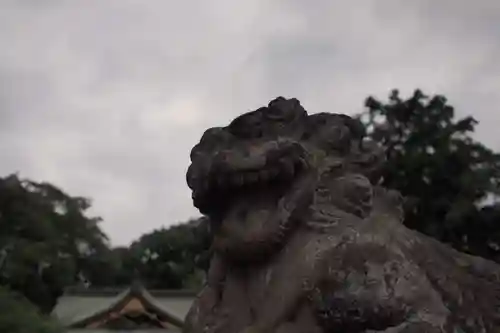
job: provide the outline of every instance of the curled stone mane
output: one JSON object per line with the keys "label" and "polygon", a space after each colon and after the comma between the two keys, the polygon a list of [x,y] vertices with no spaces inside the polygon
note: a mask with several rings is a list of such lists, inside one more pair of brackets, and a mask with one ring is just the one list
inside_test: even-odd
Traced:
{"label": "curled stone mane", "polygon": [[[187,183],[193,191],[193,200],[196,207],[212,219],[214,234],[214,248],[225,255],[241,261],[256,260],[264,258],[281,246],[289,232],[303,216],[315,199],[320,199],[322,184],[325,190],[329,185],[329,177],[337,178],[339,173],[348,168],[355,169],[369,177],[383,155],[378,147],[363,142],[364,128],[360,122],[346,115],[324,113],[309,115],[295,98],[288,100],[281,97],[274,100],[267,106],[245,114],[233,120],[228,126],[208,129],[204,134],[199,144],[194,147],[191,154],[192,163],[187,174]],[[339,207],[357,215],[367,214],[370,203],[357,200],[356,196],[361,188],[352,187],[346,190],[352,195],[351,201],[341,198],[343,202],[338,202]],[[369,180],[354,174],[349,179],[360,184]]]}
{"label": "curled stone mane", "polygon": [[191,162],[186,177],[192,192],[193,204],[210,220],[213,254],[206,284],[186,318],[185,333],[279,333],[298,332],[325,333],[329,332],[442,333],[500,333],[500,267],[495,263],[456,251],[441,243],[404,226],[403,199],[399,192],[381,187],[380,174],[385,161],[385,151],[376,144],[365,139],[364,127],[359,121],[343,114],[321,113],[308,115],[297,99],[278,97],[266,106],[239,116],[226,126],[208,129],[191,152]]}

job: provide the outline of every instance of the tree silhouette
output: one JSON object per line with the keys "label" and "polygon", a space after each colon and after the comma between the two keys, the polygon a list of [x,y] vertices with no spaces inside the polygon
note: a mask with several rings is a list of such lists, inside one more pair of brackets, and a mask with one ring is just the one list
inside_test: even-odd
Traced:
{"label": "tree silhouette", "polygon": [[382,144],[387,150],[387,163],[383,171],[383,185],[400,191],[406,198],[405,223],[408,227],[416,229],[452,245],[458,249],[493,259],[498,259],[500,240],[500,216],[498,206],[484,206],[485,199],[498,196],[500,192],[500,155],[476,141],[471,136],[478,122],[472,117],[455,119],[454,108],[448,104],[445,96],[437,95],[430,97],[416,89],[409,99],[401,99],[398,90],[392,90],[388,102],[381,102],[370,96],[365,101],[367,111],[358,116],[366,126],[368,138]]}

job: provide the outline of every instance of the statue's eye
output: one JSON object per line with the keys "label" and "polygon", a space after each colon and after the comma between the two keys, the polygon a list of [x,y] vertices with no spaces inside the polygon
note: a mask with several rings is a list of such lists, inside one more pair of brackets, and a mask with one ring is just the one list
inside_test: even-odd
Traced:
{"label": "statue's eye", "polygon": [[291,122],[295,119],[306,116],[305,110],[301,106],[298,100],[293,98],[289,100],[281,99],[280,98],[270,103],[269,107],[263,113],[265,118],[272,121],[284,122],[287,123]]}
{"label": "statue's eye", "polygon": [[350,132],[348,128],[344,126],[332,126],[321,131],[320,135],[320,141],[326,148],[331,149],[337,151],[346,151],[350,149]]}
{"label": "statue's eye", "polygon": [[198,155],[209,154],[216,150],[222,149],[230,143],[233,142],[233,138],[231,134],[225,129],[221,127],[214,127],[216,128],[211,128],[205,131],[199,143],[192,148],[190,156],[191,160]]}
{"label": "statue's eye", "polygon": [[235,119],[229,124],[228,128],[231,134],[243,138],[248,138],[259,137],[262,135],[262,131],[261,127],[262,119],[261,110],[259,110],[249,113],[243,115]]}
{"label": "statue's eye", "polygon": [[231,141],[231,134],[223,128],[221,127],[215,127],[207,130],[205,132],[202,137],[200,141],[200,146],[214,146],[226,143]]}
{"label": "statue's eye", "polygon": [[264,114],[267,119],[275,121],[282,121],[287,119],[286,115],[288,114],[282,109],[274,107],[275,108],[269,108]]}

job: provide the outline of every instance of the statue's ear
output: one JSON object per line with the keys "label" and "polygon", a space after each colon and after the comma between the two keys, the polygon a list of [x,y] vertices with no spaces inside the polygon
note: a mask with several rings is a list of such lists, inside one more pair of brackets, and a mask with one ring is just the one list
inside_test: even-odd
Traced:
{"label": "statue's ear", "polygon": [[404,209],[405,199],[398,191],[386,189],[380,186],[374,186],[374,205],[376,210],[396,215],[399,220],[402,221],[404,217]]}
{"label": "statue's ear", "polygon": [[368,177],[373,184],[377,185],[380,183],[386,158],[385,149],[373,141],[365,141],[365,140],[359,143],[359,149],[353,149],[354,153],[349,158],[349,165],[356,171]]}
{"label": "statue's ear", "polygon": [[365,218],[369,215],[372,208],[373,191],[373,187],[368,178],[359,173],[352,173],[342,168],[333,168],[328,171],[321,174],[316,191],[317,198],[316,203],[322,205],[324,204],[331,205],[337,209],[357,216],[361,218]]}

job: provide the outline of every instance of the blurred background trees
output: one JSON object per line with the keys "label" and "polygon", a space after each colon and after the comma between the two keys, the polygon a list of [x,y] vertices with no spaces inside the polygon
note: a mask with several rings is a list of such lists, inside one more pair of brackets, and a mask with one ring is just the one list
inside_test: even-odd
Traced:
{"label": "blurred background trees", "polygon": [[419,90],[415,90],[412,96],[406,99],[401,98],[397,90],[392,90],[387,101],[383,102],[369,96],[365,102],[367,110],[359,116],[366,126],[368,137],[387,148],[387,163],[383,172],[383,186],[399,190],[406,198],[405,224],[409,227],[420,231],[451,245],[457,249],[500,262],[500,207],[496,201],[500,192],[500,155],[474,139],[473,134],[477,121],[471,117],[457,118],[453,107],[447,103],[447,99],[442,95],[427,96]]}
{"label": "blurred background trees", "polygon": [[16,174],[0,179],[0,284],[13,290],[19,292],[45,312],[50,311],[64,287],[74,282],[78,276],[92,269],[93,259],[108,248],[107,239],[98,226],[99,219],[85,216],[85,212],[91,204],[86,198],[70,196],[51,184],[22,180]]}

